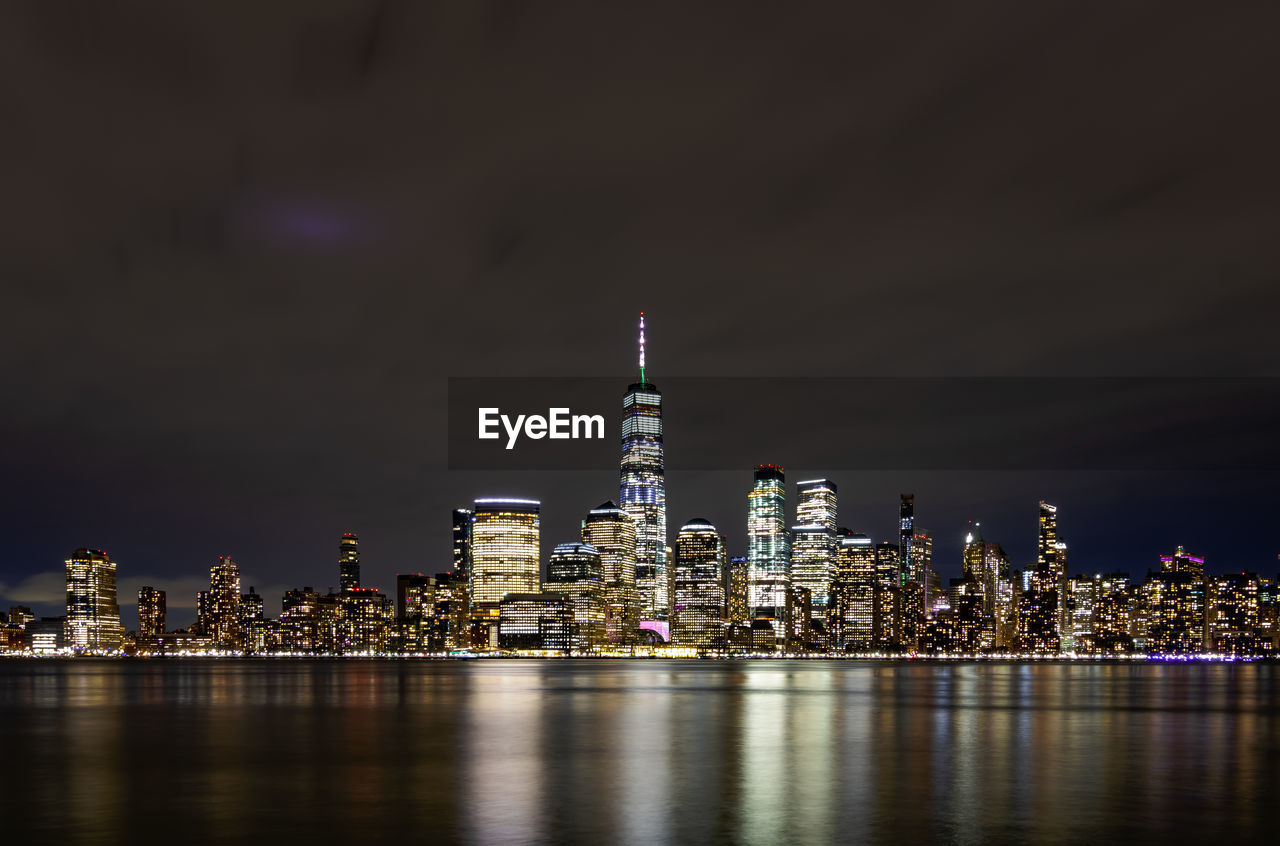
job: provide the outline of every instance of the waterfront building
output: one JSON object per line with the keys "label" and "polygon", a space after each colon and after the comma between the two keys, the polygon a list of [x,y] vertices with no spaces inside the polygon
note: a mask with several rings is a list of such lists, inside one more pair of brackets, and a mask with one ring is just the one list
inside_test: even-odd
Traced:
{"label": "waterfront building", "polygon": [[123,644],[124,630],[120,620],[117,596],[117,565],[103,550],[79,548],[65,562],[65,573],[67,612],[63,624],[63,644],[77,651],[95,653],[115,651]]}
{"label": "waterfront building", "polygon": [[503,649],[547,651],[567,653],[571,650],[573,641],[573,615],[569,598],[562,593],[548,592],[510,593],[499,602],[498,622],[496,627],[498,646]]}
{"label": "waterfront building", "polygon": [[671,610],[673,587],[668,571],[665,480],[661,392],[646,378],[644,317],[642,312],[640,322],[639,364],[640,380],[631,384],[623,398],[622,443],[619,505],[633,520],[636,536],[635,561],[635,582],[639,593],[640,617],[649,621],[668,621]]}
{"label": "waterfront building", "polygon": [[150,586],[143,586],[138,593],[138,637],[146,639],[157,638],[166,631],[166,592]]}
{"label": "waterfront building", "polygon": [[606,637],[611,644],[627,644],[635,641],[639,628],[641,601],[636,582],[636,532],[634,520],[611,500],[589,511],[581,526],[582,541],[597,550],[603,570],[606,612]]}
{"label": "waterfront building", "polygon": [[310,586],[301,588],[286,591],[282,598],[282,609],[279,621],[281,648],[285,651],[301,654],[332,654],[338,650],[339,606],[335,594],[321,595]]}
{"label": "waterfront building", "polygon": [[394,611],[387,597],[374,588],[355,587],[344,591],[334,597],[339,609],[339,650],[344,653],[372,653],[379,654],[387,652],[394,623]]}
{"label": "waterfront building", "polygon": [[1096,652],[1107,654],[1118,654],[1130,652],[1133,648],[1132,627],[1132,599],[1128,573],[1106,573],[1097,577],[1098,588],[1093,623],[1094,648]]}
{"label": "waterfront building", "polygon": [[786,612],[790,584],[787,524],[785,517],[785,477],[783,467],[766,464],[756,467],[754,485],[748,496],[748,517],[747,522],[749,581],[749,604],[754,618],[772,620],[776,641],[780,644],[786,641]]}
{"label": "waterfront building", "polygon": [[682,646],[692,646],[701,649],[720,649],[725,647],[725,606],[724,578],[725,560],[723,539],[712,523],[696,517],[681,527],[675,542],[675,604],[672,625],[672,643]]}
{"label": "waterfront building", "polygon": [[572,622],[572,649],[576,652],[586,654],[597,652],[607,643],[606,622],[606,587],[602,559],[595,547],[587,543],[574,542],[557,545],[549,559],[545,591],[565,595],[570,607]]}
{"label": "waterfront building", "polygon": [[399,651],[413,653],[435,651],[441,646],[432,637],[435,631],[433,615],[435,607],[436,578],[422,573],[396,574],[396,598],[395,611],[397,636],[396,645]]}
{"label": "waterfront building", "polygon": [[1261,653],[1264,647],[1259,636],[1259,594],[1261,581],[1256,573],[1242,572],[1213,577],[1207,582],[1208,598],[1208,635],[1206,647],[1214,653],[1243,655]]}
{"label": "waterfront building", "polygon": [[246,652],[263,652],[267,647],[269,628],[265,619],[263,597],[256,593],[255,587],[249,586],[248,592],[240,595],[238,605],[239,627],[239,648]]}
{"label": "waterfront building", "polygon": [[241,646],[240,604],[241,588],[239,568],[233,560],[226,556],[220,556],[217,561],[210,569],[210,589],[198,595],[197,608],[197,625],[200,633],[207,636],[213,648],[221,650],[238,650]]}
{"label": "waterfront building", "polygon": [[1153,652],[1195,652],[1208,648],[1209,642],[1206,618],[1204,558],[1189,554],[1183,546],[1178,546],[1173,554],[1160,557],[1161,571],[1156,576],[1155,594],[1158,600],[1151,610],[1150,631]]}

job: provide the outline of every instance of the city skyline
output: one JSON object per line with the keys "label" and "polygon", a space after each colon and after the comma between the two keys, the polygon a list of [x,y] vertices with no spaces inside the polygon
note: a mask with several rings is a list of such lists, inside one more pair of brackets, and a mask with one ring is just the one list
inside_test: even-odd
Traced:
{"label": "city skyline", "polygon": [[[661,392],[646,376],[646,328],[643,311],[639,317],[638,362],[639,381],[630,385],[624,397],[621,424],[623,447],[621,499],[633,499],[632,516],[649,525],[649,529],[637,532],[637,551],[651,550],[657,565],[637,568],[635,589],[640,600],[639,618],[660,620],[666,626],[669,612],[646,597],[648,593],[674,601],[674,564],[664,558],[675,537],[667,535],[666,497],[662,402]],[[825,566],[833,570],[838,543],[834,536],[835,525],[825,525],[832,521],[837,483],[825,477],[803,480],[789,486],[782,480],[786,471],[780,465],[761,465],[755,469],[756,491],[747,500],[755,504],[757,495],[765,493],[760,487],[762,475],[774,479],[777,490],[768,497],[769,515],[756,516],[759,505],[747,508],[745,542],[738,547],[731,540],[726,547],[729,556],[741,554],[748,559],[748,573],[753,572],[751,562],[753,555],[776,560],[774,567],[782,576],[781,584],[790,585],[797,563],[792,544],[798,538],[803,538],[801,556],[826,561]],[[886,531],[882,534],[866,530],[867,521],[846,526],[842,516],[839,527],[873,536],[884,543],[896,539],[899,557],[899,582],[906,582],[911,574],[919,575],[919,561],[909,560],[916,522],[914,493],[904,493],[899,498],[898,518],[893,525],[897,532]],[[1039,524],[1030,561],[1015,552],[1022,544],[1024,531],[1003,530],[1000,541],[1014,551],[1017,567],[1051,564],[1056,554],[1056,506],[1048,505],[1041,498]],[[968,572],[964,535],[980,520],[968,519],[965,530],[954,532],[951,537],[941,536],[939,566],[933,567],[943,578]],[[1145,560],[1121,559],[1113,555],[1086,555],[1081,564],[1094,563],[1089,572],[1143,572],[1152,567],[1151,560],[1160,554],[1157,550]],[[335,583],[341,591],[360,585],[359,554],[354,545],[357,533],[343,533],[344,552]],[[535,549],[530,549],[530,562],[536,562],[537,582],[530,580],[519,586],[527,592],[536,592],[541,579],[546,578],[550,549],[575,538],[548,535],[541,532]],[[198,615],[201,592],[197,590],[194,602],[181,593],[170,596],[169,605],[176,613],[170,616],[177,621]],[[753,544],[763,523],[752,529],[763,518],[769,523],[770,531],[777,533],[777,546],[753,554]],[[1267,574],[1272,561],[1240,566],[1210,564],[1210,571],[1218,573],[1252,571]],[[442,570],[441,563],[422,559],[414,566],[395,568],[395,573],[417,571],[436,572]],[[9,603],[37,607],[47,613],[55,603],[12,596]],[[824,524],[820,535],[827,541],[809,541],[806,526],[815,520]],[[928,544],[929,562],[933,562],[934,531],[930,529],[920,540]],[[723,513],[724,503],[706,502],[701,509],[704,513]],[[291,589],[287,583],[264,584],[266,592],[280,592]],[[1069,572],[1063,567],[1056,571],[1060,590],[1064,590]],[[456,536],[450,542],[450,563],[457,564],[457,540]],[[526,501],[535,505],[541,522],[541,500],[510,498],[514,502]],[[722,520],[719,524],[726,526],[726,540],[733,536],[733,521]],[[140,578],[152,583],[165,580],[149,575],[129,577],[132,583]],[[497,487],[538,489],[525,483],[505,484]],[[394,585],[396,574],[378,579],[380,584]],[[646,571],[662,575],[662,582],[652,576],[647,584],[643,575]],[[819,599],[814,605],[815,617],[825,606],[825,600]],[[556,502],[552,509],[563,514],[567,503]],[[758,588],[752,588],[752,608],[761,607],[755,593]],[[308,579],[303,580],[334,588],[324,579]],[[432,546],[440,546],[436,532],[429,532]],[[178,584],[190,584],[189,576],[179,576]],[[825,544],[829,550],[824,555],[813,551]],[[475,500],[476,507],[487,501],[483,496]],[[389,566],[381,561],[380,571],[385,574]],[[129,593],[121,607],[130,608]],[[928,504],[933,501],[926,495],[923,501]],[[643,542],[646,530],[651,540]],[[823,513],[824,508],[831,508],[832,514]],[[788,495],[788,491],[795,492],[795,500]],[[923,585],[926,596],[931,587]],[[761,581],[759,572],[754,581]]]}
{"label": "city skyline", "polygon": [[[154,644],[204,644],[231,651],[435,652],[523,648],[596,653],[658,645],[718,652],[742,650],[830,654],[868,651],[942,653],[1208,652],[1218,648],[1253,650],[1273,641],[1275,579],[1257,570],[1223,578],[1206,574],[1204,557],[1190,555],[1181,544],[1155,568],[1094,568],[1073,572],[1055,504],[1039,500],[1034,560],[1020,566],[972,520],[964,537],[961,578],[945,579],[934,565],[934,534],[916,522],[915,493],[899,495],[896,541],[875,539],[842,524],[837,484],[827,477],[799,480],[790,510],[785,467],[758,464],[746,503],[747,554],[738,560],[723,533],[703,517],[690,518],[668,544],[661,393],[646,375],[645,319],[640,312],[637,381],[628,386],[621,405],[621,507],[608,501],[586,511],[576,540],[550,539],[554,552],[545,557],[541,500],[487,495],[452,511],[450,571],[397,573],[393,598],[362,581],[359,533],[341,533],[337,566],[339,589],[322,595],[309,585],[283,591],[279,618],[272,620],[254,586],[242,595],[240,567],[227,555],[210,567],[209,588],[196,592],[196,625],[174,630],[180,642],[166,633],[167,592],[147,584],[138,590],[138,634]],[[60,643],[77,651],[108,652],[125,647],[117,588],[117,563],[101,550],[80,548],[65,563],[66,609]],[[19,628],[32,611],[21,605],[13,612]],[[51,630],[53,617],[41,616],[40,631]]]}

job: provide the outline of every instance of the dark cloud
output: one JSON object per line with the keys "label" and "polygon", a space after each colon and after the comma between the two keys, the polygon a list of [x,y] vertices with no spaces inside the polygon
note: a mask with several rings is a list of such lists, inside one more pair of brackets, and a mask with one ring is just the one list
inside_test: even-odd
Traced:
{"label": "dark cloud", "polygon": [[[1185,4],[987,3],[917,7],[722,4],[625,6],[334,2],[257,6],[33,2],[0,11],[0,54],[6,58],[3,217],[4,504],[11,523],[1,564],[7,585],[52,568],[76,545],[105,545],[135,572],[183,577],[230,551],[270,583],[325,583],[340,530],[361,530],[375,579],[386,585],[395,569],[442,566],[448,507],[485,492],[533,493],[548,502],[548,534],[571,533],[579,511],[614,494],[613,470],[561,478],[476,478],[443,472],[446,375],[629,376],[634,312],[650,312],[654,376],[1278,375],[1271,321],[1280,308],[1277,251],[1280,125],[1273,46],[1280,10],[1263,4],[1209,10]],[[1194,521],[1170,519],[1167,491],[1117,517],[1117,486],[1080,487],[1076,536],[1122,541],[1132,561],[1178,541]],[[942,533],[982,502],[1008,516],[1007,535],[1029,536],[1034,494],[999,480],[937,480],[916,485],[923,521]],[[672,489],[673,526],[698,513],[739,531],[742,478]],[[1262,568],[1274,550],[1234,525],[1196,530],[1204,548]],[[1234,486],[1275,502],[1265,479],[1193,485],[1198,514],[1217,515]],[[841,479],[844,501],[892,519],[894,488]]]}

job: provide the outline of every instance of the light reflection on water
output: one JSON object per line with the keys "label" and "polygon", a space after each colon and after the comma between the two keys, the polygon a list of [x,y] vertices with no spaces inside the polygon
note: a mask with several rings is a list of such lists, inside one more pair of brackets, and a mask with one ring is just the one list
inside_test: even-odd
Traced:
{"label": "light reflection on water", "polygon": [[327,661],[0,661],[0,740],[5,753],[6,834],[71,843],[248,841],[534,843],[1099,842],[1121,840],[1269,842],[1274,814],[1266,807],[1280,777],[1274,665],[972,664],[809,662],[519,661],[423,662]]}

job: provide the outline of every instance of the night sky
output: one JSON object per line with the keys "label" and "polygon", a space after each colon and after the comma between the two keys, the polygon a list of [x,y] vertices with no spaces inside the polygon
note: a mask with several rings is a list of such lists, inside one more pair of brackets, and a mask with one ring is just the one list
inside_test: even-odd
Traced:
{"label": "night sky", "polygon": [[[338,534],[360,532],[366,583],[393,590],[395,573],[448,567],[450,509],[486,494],[541,498],[544,547],[575,538],[584,510],[617,496],[617,464],[564,473],[446,471],[447,376],[591,376],[633,381],[635,317],[650,316],[650,378],[697,376],[1280,376],[1273,324],[1280,311],[1280,84],[1275,51],[1280,5],[955,3],[887,10],[879,5],[428,3],[14,3],[0,11],[4,119],[3,278],[0,606],[21,602],[61,614],[63,561],[76,546],[104,547],[118,562],[126,627],[140,583],[168,590],[171,626],[188,623],[216,555],[233,556],[276,614],[281,589],[335,584]],[[1037,499],[1058,503],[1073,570],[1126,569],[1138,576],[1179,542],[1208,557],[1209,570],[1276,570],[1277,473],[1178,471],[1163,472],[829,471],[841,488],[841,523],[888,539],[901,491],[915,492],[918,524],[935,532],[935,562],[945,576],[959,575],[960,537],[973,518],[1022,565],[1033,558]],[[669,532],[695,515],[713,520],[743,555],[749,471],[681,472],[678,443],[668,440]],[[828,468],[787,467],[792,482]]]}

